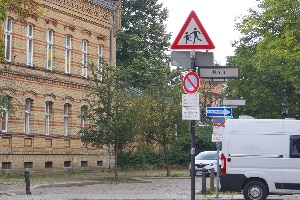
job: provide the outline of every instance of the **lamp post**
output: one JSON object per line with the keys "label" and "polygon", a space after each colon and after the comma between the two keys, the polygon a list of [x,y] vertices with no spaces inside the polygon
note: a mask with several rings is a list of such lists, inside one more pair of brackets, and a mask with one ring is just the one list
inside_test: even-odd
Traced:
{"label": "lamp post", "polygon": [[287,116],[288,114],[289,105],[287,101],[288,100],[283,100],[283,102],[281,104],[281,114],[284,120]]}

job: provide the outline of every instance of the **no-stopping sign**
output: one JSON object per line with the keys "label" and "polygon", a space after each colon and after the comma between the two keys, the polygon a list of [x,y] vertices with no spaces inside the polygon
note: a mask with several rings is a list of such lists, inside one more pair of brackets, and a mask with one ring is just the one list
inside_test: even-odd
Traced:
{"label": "no-stopping sign", "polygon": [[188,72],[184,77],[182,84],[183,85],[183,89],[184,89],[186,93],[192,94],[198,91],[199,87],[200,87],[200,83],[198,75],[194,72]]}

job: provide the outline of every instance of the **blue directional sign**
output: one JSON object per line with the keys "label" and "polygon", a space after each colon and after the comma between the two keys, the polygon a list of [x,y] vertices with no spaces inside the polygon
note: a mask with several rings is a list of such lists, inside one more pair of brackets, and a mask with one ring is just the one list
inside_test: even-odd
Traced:
{"label": "blue directional sign", "polygon": [[206,110],[206,116],[209,117],[231,117],[232,115],[232,108],[230,107],[207,107]]}

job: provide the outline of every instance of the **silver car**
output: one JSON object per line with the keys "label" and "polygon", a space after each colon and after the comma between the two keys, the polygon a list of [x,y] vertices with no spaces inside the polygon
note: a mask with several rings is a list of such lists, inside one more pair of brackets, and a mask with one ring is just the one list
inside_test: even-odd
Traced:
{"label": "silver car", "polygon": [[[217,173],[217,159],[220,158],[219,156],[221,153],[220,151],[218,156],[217,151],[202,151],[204,152],[200,152],[195,158],[195,175],[202,174],[202,172],[204,172],[206,176],[210,176],[211,169],[213,168],[214,170],[214,175],[218,174]],[[219,159],[219,161],[219,166],[221,163]],[[191,168],[191,164],[189,168],[190,170]],[[190,171],[191,173],[191,170]]]}

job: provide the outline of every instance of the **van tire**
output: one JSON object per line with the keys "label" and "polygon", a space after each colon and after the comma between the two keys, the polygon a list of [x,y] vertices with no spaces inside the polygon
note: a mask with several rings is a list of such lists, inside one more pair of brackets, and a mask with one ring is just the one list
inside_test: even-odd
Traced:
{"label": "van tire", "polygon": [[246,184],[243,190],[243,193],[245,200],[264,200],[267,198],[268,194],[268,190],[267,186],[264,182],[257,180],[252,180],[247,183]]}

